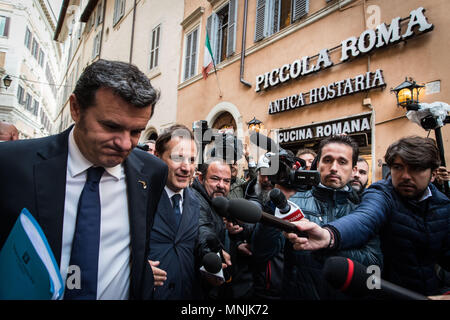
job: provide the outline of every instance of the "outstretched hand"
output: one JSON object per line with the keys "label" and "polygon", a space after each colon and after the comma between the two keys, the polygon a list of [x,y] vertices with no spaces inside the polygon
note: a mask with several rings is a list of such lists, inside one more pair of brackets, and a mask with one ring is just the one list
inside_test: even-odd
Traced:
{"label": "outstretched hand", "polygon": [[325,248],[329,245],[330,241],[330,232],[315,223],[303,219],[294,223],[300,231],[306,232],[308,234],[308,238],[304,237],[301,237],[294,233],[285,233],[285,237],[292,243],[295,250],[316,250],[320,249]]}

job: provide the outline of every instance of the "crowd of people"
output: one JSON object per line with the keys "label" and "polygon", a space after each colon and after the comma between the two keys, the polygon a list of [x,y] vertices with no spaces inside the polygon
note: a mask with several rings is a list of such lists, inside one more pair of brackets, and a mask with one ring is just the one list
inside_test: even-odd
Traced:
{"label": "crowd of people", "polygon": [[[448,171],[442,167],[436,143],[432,139],[415,136],[406,137],[392,143],[384,155],[391,174],[385,179],[374,182],[368,187],[369,165],[359,154],[358,145],[347,135],[332,136],[321,141],[318,150],[301,149],[294,157],[304,170],[317,170],[321,176],[318,185],[297,187],[275,181],[264,171],[273,164],[265,153],[254,162],[246,150],[248,178],[238,177],[237,162],[215,156],[197,164],[198,145],[189,127],[178,124],[164,130],[155,141],[145,141],[147,152],[137,147],[141,132],[153,114],[159,95],[145,75],[134,66],[122,62],[98,60],[84,70],[69,101],[74,125],[58,135],[37,139],[19,140],[9,124],[0,124],[0,140],[18,140],[0,144],[0,248],[5,241],[22,208],[26,207],[36,218],[49,241],[64,280],[68,279],[68,265],[81,265],[81,287],[66,286],[64,299],[242,300],[334,300],[375,298],[348,295],[333,287],[322,274],[327,258],[337,256],[346,257],[365,266],[378,266],[382,271],[382,278],[405,288],[427,296],[445,295],[450,289],[450,199],[439,190],[449,181]],[[284,232],[267,223],[249,223],[224,216],[212,203],[215,198],[246,199],[273,216],[276,209],[269,192],[278,187],[288,199],[302,210],[304,218],[294,224],[308,236]],[[221,262],[216,273],[204,269],[205,256],[215,253]],[[97,204],[92,206],[82,205],[87,198]],[[99,172],[96,181],[92,176],[93,169]],[[97,219],[83,221],[95,214]]]}

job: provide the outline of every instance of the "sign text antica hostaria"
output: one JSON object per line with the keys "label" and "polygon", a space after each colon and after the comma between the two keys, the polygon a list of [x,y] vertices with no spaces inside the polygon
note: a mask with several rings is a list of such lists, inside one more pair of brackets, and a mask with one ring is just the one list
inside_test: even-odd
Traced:
{"label": "sign text antica hostaria", "polygon": [[[399,41],[407,39],[417,34],[433,30],[433,25],[427,22],[424,12],[424,7],[420,7],[410,12],[409,22],[405,31],[401,36],[401,17],[393,18],[389,26],[384,23],[378,25],[375,29],[368,29],[362,32],[358,38],[353,36],[341,42],[341,55],[340,62],[344,62],[350,59]],[[299,77],[323,70],[330,67],[334,64],[330,57],[328,49],[323,49],[317,55],[318,57],[315,64],[311,63],[310,56],[305,56],[300,59],[296,59],[292,63],[284,65],[269,72],[256,76],[256,87],[255,91],[258,92]],[[415,27],[418,27],[418,31],[414,33]]]}

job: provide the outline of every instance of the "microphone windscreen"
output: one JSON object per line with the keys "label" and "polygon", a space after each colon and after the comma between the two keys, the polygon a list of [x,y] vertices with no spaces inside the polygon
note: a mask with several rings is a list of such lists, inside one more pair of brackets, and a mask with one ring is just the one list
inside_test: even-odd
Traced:
{"label": "microphone windscreen", "polygon": [[212,206],[216,213],[221,216],[227,218],[228,218],[229,215],[228,210],[228,206],[229,200],[226,198],[222,196],[220,196],[212,199]]}
{"label": "microphone windscreen", "polygon": [[327,259],[324,265],[323,272],[324,277],[332,287],[353,296],[362,296],[368,293],[367,280],[369,275],[366,271],[368,269],[361,264],[345,257],[335,256]]}
{"label": "microphone windscreen", "polygon": [[254,203],[247,200],[237,198],[239,199],[233,199],[229,200],[228,207],[228,211],[229,215],[239,220],[249,223],[256,223],[260,221],[262,214],[261,208]]}
{"label": "microphone windscreen", "polygon": [[219,252],[222,248],[222,246],[219,240],[216,235],[216,234],[211,233],[207,233],[205,236],[206,243],[209,249],[214,252]]}
{"label": "microphone windscreen", "polygon": [[271,139],[268,137],[263,135],[258,132],[255,132],[251,133],[249,138],[251,143],[252,143],[260,148],[267,150],[269,152],[275,152],[275,153],[279,151],[278,145]]}
{"label": "microphone windscreen", "polygon": [[202,261],[202,265],[204,266],[205,270],[211,273],[215,274],[219,272],[222,268],[222,263],[221,259],[218,254],[213,252],[208,252],[210,253],[205,254]]}
{"label": "microphone windscreen", "polygon": [[282,209],[286,208],[289,205],[285,196],[281,191],[280,189],[276,188],[275,188],[271,190],[269,194],[271,200],[276,207]]}

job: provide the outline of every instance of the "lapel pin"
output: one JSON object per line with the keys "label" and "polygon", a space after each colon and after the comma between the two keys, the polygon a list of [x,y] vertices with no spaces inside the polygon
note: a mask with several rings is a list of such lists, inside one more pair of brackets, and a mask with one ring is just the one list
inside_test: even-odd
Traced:
{"label": "lapel pin", "polygon": [[138,182],[142,184],[143,189],[146,189],[147,187],[147,186],[146,182],[142,180],[138,180]]}

